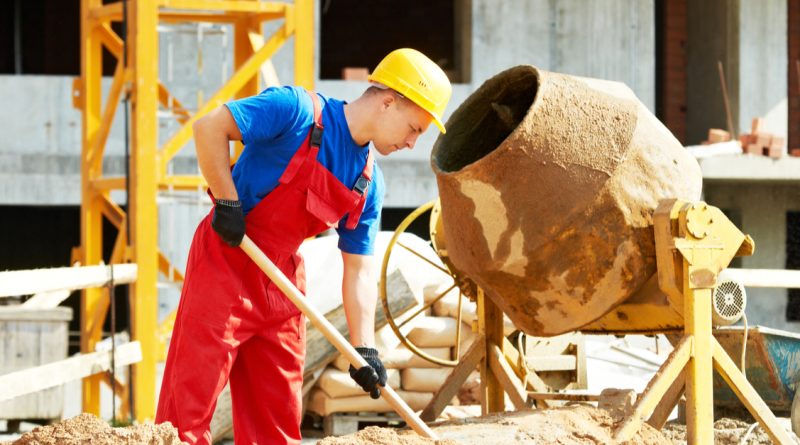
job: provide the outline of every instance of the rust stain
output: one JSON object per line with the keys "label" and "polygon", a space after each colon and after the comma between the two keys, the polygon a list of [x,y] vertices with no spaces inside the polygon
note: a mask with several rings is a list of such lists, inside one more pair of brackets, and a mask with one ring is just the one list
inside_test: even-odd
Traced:
{"label": "rust stain", "polygon": [[[442,220],[451,261],[461,273],[477,281],[520,328],[532,335],[551,335],[576,329],[608,313],[635,292],[655,273],[655,255],[652,228],[652,213],[661,198],[699,199],[702,176],[696,162],[637,99],[604,93],[571,76],[546,72],[527,65],[506,70],[483,84],[450,117],[447,134],[441,135],[434,146],[431,162],[437,178],[442,206]],[[485,183],[478,189],[463,184]]]}

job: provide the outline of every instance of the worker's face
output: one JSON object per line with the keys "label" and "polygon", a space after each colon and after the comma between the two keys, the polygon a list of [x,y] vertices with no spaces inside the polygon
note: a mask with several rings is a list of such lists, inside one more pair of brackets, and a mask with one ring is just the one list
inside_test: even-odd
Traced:
{"label": "worker's face", "polygon": [[387,155],[405,148],[413,149],[419,136],[427,129],[432,121],[432,117],[421,108],[406,98],[395,92],[390,92],[384,96],[380,113],[377,118],[378,124],[378,134],[373,140],[373,144],[378,152],[383,155]]}

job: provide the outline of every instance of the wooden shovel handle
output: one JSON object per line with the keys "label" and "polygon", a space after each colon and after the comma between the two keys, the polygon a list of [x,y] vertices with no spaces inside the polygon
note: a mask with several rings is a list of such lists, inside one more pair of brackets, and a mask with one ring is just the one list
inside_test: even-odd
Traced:
{"label": "wooden shovel handle", "polygon": [[[318,310],[308,303],[296,286],[286,277],[249,237],[245,235],[240,246],[243,250],[259,267],[284,293],[299,309],[348,360],[354,367],[359,368],[369,365],[365,360],[354,348]],[[387,402],[406,422],[416,432],[422,436],[433,439],[438,439],[434,432],[425,424],[397,394],[390,386],[381,387],[381,395]]]}

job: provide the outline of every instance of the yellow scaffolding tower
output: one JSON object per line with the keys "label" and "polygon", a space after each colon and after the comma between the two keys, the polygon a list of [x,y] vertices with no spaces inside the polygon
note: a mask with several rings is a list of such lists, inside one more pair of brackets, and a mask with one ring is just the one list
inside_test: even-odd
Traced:
{"label": "yellow scaffolding tower", "polygon": [[[191,138],[191,126],[197,119],[230,99],[258,94],[258,70],[294,35],[294,82],[298,85],[313,89],[313,0],[296,0],[292,3],[251,0],[127,0],[103,5],[102,0],[81,0],[81,76],[73,81],[73,103],[82,112],[81,221],[81,245],[73,253],[73,260],[87,266],[102,263],[102,218],[106,218],[119,230],[109,263],[132,262],[138,264],[138,280],[131,287],[130,297],[132,339],[141,342],[143,360],[134,366],[130,387],[117,382],[114,386],[125,412],[128,392],[133,390],[135,418],[140,422],[154,418],[156,405],[156,364],[165,351],[159,332],[170,329],[172,317],[159,327],[157,279],[159,272],[182,279],[159,248],[157,194],[158,190],[194,190],[205,185],[201,176],[168,175],[168,164]],[[234,72],[224,85],[194,114],[189,113],[159,80],[158,23],[207,22],[232,25],[234,34]],[[129,142],[130,146],[129,177],[105,177],[102,172],[104,151],[114,117],[123,94],[129,98],[131,108]],[[83,290],[81,301],[81,352],[92,352],[100,339],[109,304],[108,289]],[[100,385],[108,376],[97,375],[83,380],[83,411],[100,415]],[[159,105],[174,115],[180,124],[178,131],[159,148],[157,117]],[[116,58],[116,69],[103,106],[101,83],[103,48]],[[266,41],[262,33],[263,21],[282,20],[282,25]],[[129,191],[127,213],[111,197],[111,190]],[[112,29],[111,23],[125,21],[127,25],[126,41]],[[125,233],[130,218],[130,241]]]}

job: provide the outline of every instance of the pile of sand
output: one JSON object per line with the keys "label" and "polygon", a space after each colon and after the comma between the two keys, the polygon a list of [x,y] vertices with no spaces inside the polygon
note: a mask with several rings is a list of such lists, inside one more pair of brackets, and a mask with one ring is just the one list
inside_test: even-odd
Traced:
{"label": "pile of sand", "polygon": [[104,421],[93,415],[84,413],[78,416],[50,425],[36,428],[15,441],[10,445],[74,445],[83,444],[104,445],[137,444],[162,445],[176,445],[185,443],[179,439],[177,430],[170,423],[165,423],[157,425],[147,423],[124,428],[113,428]]}
{"label": "pile of sand", "polygon": [[[377,444],[432,445],[459,444],[466,445],[515,444],[606,445],[615,443],[613,439],[614,420],[607,412],[590,406],[577,405],[562,408],[516,412],[450,421],[432,425],[432,429],[443,440],[437,441],[422,438],[408,431],[397,432],[391,429],[371,427],[352,435],[335,438],[331,437],[320,441],[318,445],[358,445]],[[672,443],[659,432],[648,425],[644,425],[637,435],[627,443],[631,445],[672,445]]]}
{"label": "pile of sand", "polygon": [[[735,419],[724,418],[717,420],[714,424],[714,445],[772,445],[773,443],[766,432],[758,425]],[[686,438],[686,425],[671,423],[666,425],[662,431],[664,435],[670,439],[674,445],[684,445],[687,443]]]}
{"label": "pile of sand", "polygon": [[400,434],[394,429],[370,426],[354,434],[340,437],[328,437],[318,442],[318,445],[371,445],[375,444],[382,445],[459,445],[454,440],[434,440],[402,432]]}

